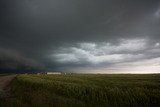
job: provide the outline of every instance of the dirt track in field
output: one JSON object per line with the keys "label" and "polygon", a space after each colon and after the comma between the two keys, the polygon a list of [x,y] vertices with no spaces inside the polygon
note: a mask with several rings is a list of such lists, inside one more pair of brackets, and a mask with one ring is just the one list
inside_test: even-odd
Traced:
{"label": "dirt track in field", "polygon": [[0,76],[0,97],[8,97],[10,93],[10,84],[12,80],[17,76],[15,75],[10,75],[8,76]]}

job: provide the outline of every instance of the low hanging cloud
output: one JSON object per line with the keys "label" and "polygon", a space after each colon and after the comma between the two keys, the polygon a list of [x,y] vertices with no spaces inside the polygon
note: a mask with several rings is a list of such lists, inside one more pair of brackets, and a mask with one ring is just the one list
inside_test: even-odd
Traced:
{"label": "low hanging cloud", "polygon": [[36,61],[36,60],[24,57],[24,56],[17,52],[13,50],[11,50],[0,48],[0,72],[17,72],[21,73],[25,72],[29,71],[27,72],[32,72],[37,70],[41,70],[45,67],[44,66]]}
{"label": "low hanging cloud", "polygon": [[91,67],[95,66],[98,67],[106,67],[111,68],[109,67],[115,68],[117,67],[113,65],[124,63],[129,63],[134,62],[141,61],[145,59],[151,59],[160,57],[160,47],[159,43],[150,43],[148,39],[120,39],[117,44],[102,42],[104,43],[78,43],[74,45],[76,46],[65,47],[61,47],[55,51],[54,52],[51,56],[57,64],[62,65],[63,65],[74,68],[75,65],[80,67],[84,67],[85,69],[85,66]]}

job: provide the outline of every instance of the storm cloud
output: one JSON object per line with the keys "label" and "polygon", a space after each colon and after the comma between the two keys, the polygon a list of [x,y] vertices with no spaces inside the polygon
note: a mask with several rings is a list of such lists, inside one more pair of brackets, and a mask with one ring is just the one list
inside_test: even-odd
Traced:
{"label": "storm cloud", "polygon": [[[83,67],[86,66],[95,68],[95,67],[99,69],[109,67],[113,65],[125,63],[134,63],[140,61],[147,60],[145,59],[151,60],[160,57],[160,44],[158,43],[149,43],[149,40],[145,39],[133,39],[129,40],[124,39],[120,39],[118,44],[115,45],[115,44],[103,42],[97,43],[78,43],[71,47],[65,47],[67,46],[61,47],[57,50],[56,49],[50,57],[54,59],[53,61],[54,61],[64,66],[68,67],[68,66],[72,67],[78,65],[79,67]],[[158,61],[152,62],[154,65],[154,63],[158,63],[159,59]],[[116,68],[116,66],[113,67]]]}
{"label": "storm cloud", "polygon": [[[150,72],[158,72],[157,68],[159,67],[160,43],[160,0],[85,0],[76,1],[74,0],[11,0],[0,0],[0,60],[1,62],[0,67],[17,68],[22,65],[27,68],[33,66],[37,68],[41,68],[41,66],[47,70],[56,70],[78,72],[85,72],[95,70],[99,72],[110,72],[108,73],[123,71],[143,71],[146,63],[147,62],[153,63],[151,65],[156,65],[155,68],[150,66]],[[139,63],[139,68],[136,67]],[[10,65],[9,67],[5,65]]]}
{"label": "storm cloud", "polygon": [[13,50],[9,50],[1,48],[0,49],[0,68],[1,72],[9,72],[7,73],[11,72],[15,72],[20,71],[21,73],[28,72],[34,72],[38,70],[39,71],[40,71],[44,69],[44,65],[32,59],[25,57],[19,53]]}

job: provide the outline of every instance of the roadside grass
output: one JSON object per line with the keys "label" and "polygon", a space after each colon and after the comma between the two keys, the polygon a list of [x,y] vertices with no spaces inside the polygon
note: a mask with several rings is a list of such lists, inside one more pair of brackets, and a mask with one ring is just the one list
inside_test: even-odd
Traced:
{"label": "roadside grass", "polygon": [[136,75],[131,74],[103,75],[93,75],[87,74],[83,75],[77,74],[72,75],[18,75],[12,83],[11,90],[12,94],[11,98],[6,99],[2,98],[0,100],[0,107],[160,107],[160,74],[144,74]]}

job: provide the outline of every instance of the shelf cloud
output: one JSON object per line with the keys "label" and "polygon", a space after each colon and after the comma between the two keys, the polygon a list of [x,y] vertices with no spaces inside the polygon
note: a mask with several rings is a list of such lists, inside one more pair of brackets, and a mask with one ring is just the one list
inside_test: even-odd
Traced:
{"label": "shelf cloud", "polygon": [[[151,61],[153,65],[158,63],[160,55],[160,0],[103,0],[99,1],[91,0],[81,0],[77,1],[73,0],[12,0],[0,0],[0,62],[1,60],[0,67],[4,66],[4,61],[7,65],[11,64],[16,70],[17,66],[23,65],[36,66],[36,68],[41,68],[41,66],[47,70],[55,71],[54,70],[78,72],[90,72],[94,70],[98,72],[104,72],[110,71],[110,73],[129,70],[131,68],[132,73],[146,70],[145,67],[152,73],[158,73],[155,69],[159,67],[158,65],[153,67],[145,66],[146,65],[145,61]],[[135,63],[140,64],[139,69],[137,66],[133,66]],[[27,66],[22,66],[20,67],[24,68]],[[6,52],[7,49],[11,52]],[[0,70],[1,73],[4,70]]]}
{"label": "shelf cloud", "polygon": [[0,68],[1,72],[15,72],[20,71],[22,73],[27,72],[25,71],[30,72],[35,72],[37,70],[43,70],[44,68],[43,64],[41,64],[38,62],[32,59],[28,58],[13,50],[11,50],[0,48]]}

